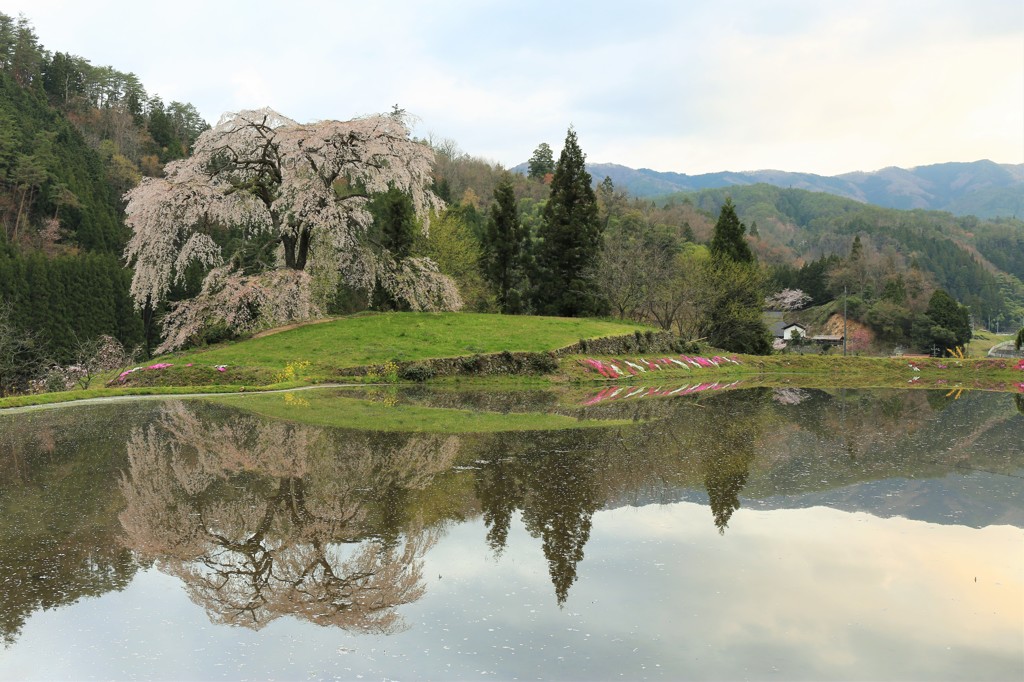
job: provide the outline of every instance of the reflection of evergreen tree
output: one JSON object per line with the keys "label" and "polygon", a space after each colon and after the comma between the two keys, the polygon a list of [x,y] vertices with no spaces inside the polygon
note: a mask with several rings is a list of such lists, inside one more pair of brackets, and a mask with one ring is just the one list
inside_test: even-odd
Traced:
{"label": "reflection of evergreen tree", "polygon": [[487,543],[496,556],[501,554],[505,546],[513,512],[522,504],[522,492],[516,477],[516,463],[503,458],[479,470],[475,480],[475,493],[482,507],[484,521],[488,530],[487,535]]}
{"label": "reflection of evergreen tree", "polygon": [[0,574],[3,586],[0,598],[0,648],[15,644],[27,619],[35,612],[60,608],[86,598],[124,589],[131,581],[138,567],[130,552],[116,541],[121,530],[110,510],[118,508],[117,474],[125,459],[117,439],[128,434],[129,424],[148,412],[145,405],[93,406],[93,419],[82,419],[82,411],[64,410],[0,416]]}
{"label": "reflection of evergreen tree", "polygon": [[749,466],[755,457],[753,451],[737,453],[733,456],[706,460],[704,479],[715,524],[721,534],[723,534],[734,511],[740,507],[739,495],[746,483],[749,473]]}
{"label": "reflection of evergreen tree", "polygon": [[701,468],[715,525],[723,535],[733,512],[740,507],[739,496],[748,479],[751,465],[756,457],[755,444],[761,432],[770,393],[755,390],[715,397],[715,410],[709,410],[702,429],[707,435],[701,460]]}
{"label": "reflection of evergreen tree", "polygon": [[376,506],[380,509],[380,534],[385,546],[392,550],[400,544],[402,533],[408,526],[410,521],[408,512],[410,495],[408,490],[391,482],[378,493]]}
{"label": "reflection of evergreen tree", "polygon": [[601,506],[591,464],[588,458],[557,453],[532,460],[527,469],[527,492],[523,515],[524,522],[531,535],[542,538],[544,552],[559,605],[563,604],[577,576],[576,567],[584,555],[584,547],[589,538],[593,513]]}
{"label": "reflection of evergreen tree", "polygon": [[952,405],[955,399],[951,393],[947,391],[937,390],[929,390],[925,392],[928,404],[934,412],[940,412]]}
{"label": "reflection of evergreen tree", "polygon": [[1016,394],[1014,398],[1017,409],[1021,414],[1024,414],[1024,394]]}
{"label": "reflection of evergreen tree", "polygon": [[533,537],[540,538],[558,603],[563,604],[577,576],[576,566],[584,555],[584,547],[589,538],[592,515],[601,506],[602,500],[594,474],[594,461],[581,452],[580,433],[571,431],[552,434],[504,434],[497,437],[491,449],[495,458],[477,473],[476,490],[488,529],[488,543],[497,554],[504,548],[512,515],[517,508],[521,508],[525,527]]}

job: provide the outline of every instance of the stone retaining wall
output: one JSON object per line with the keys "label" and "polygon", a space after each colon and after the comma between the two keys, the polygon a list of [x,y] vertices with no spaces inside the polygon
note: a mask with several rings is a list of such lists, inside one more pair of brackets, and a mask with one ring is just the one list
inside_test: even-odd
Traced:
{"label": "stone retaining wall", "polygon": [[[581,354],[604,355],[637,354],[669,352],[679,345],[676,336],[669,332],[637,332],[631,335],[584,339],[560,349],[544,352],[504,352],[396,363],[400,379],[408,381],[424,381],[430,378],[448,376],[488,376],[538,374],[548,374],[558,369],[558,357]],[[373,373],[383,375],[385,370],[383,364],[340,370],[339,376],[363,376]]]}
{"label": "stone retaining wall", "polygon": [[1024,347],[1019,351],[1016,350],[1012,341],[1007,341],[993,346],[988,352],[988,357],[1007,358],[1020,358],[1024,357]]}

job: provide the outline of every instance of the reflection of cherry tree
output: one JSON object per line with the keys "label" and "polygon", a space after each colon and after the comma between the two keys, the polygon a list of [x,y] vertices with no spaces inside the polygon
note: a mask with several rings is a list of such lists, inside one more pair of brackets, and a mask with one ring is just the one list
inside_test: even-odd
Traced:
{"label": "reflection of cherry tree", "polygon": [[193,601],[207,609],[214,621],[260,628],[281,615],[293,614],[316,623],[369,632],[390,633],[403,627],[395,608],[422,596],[422,557],[436,539],[436,533],[410,522],[396,541],[383,542],[370,521],[380,489],[421,489],[452,463],[459,443],[453,438],[422,436],[399,438],[371,434],[359,435],[229,413],[202,418],[183,403],[170,403],[155,426],[134,431],[128,442],[129,474],[122,476],[121,488],[127,505],[120,518],[129,546],[144,558],[156,560],[161,569],[182,579]]}

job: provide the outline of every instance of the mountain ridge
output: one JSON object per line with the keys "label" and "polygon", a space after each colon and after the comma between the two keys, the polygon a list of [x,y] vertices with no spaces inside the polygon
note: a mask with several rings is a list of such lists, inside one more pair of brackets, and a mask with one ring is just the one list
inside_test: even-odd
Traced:
{"label": "mountain ridge", "polygon": [[[855,171],[832,176],[772,169],[749,171],[725,171],[692,175],[641,168],[637,169],[614,163],[588,163],[587,168],[597,183],[609,176],[615,186],[641,199],[679,193],[763,183],[779,187],[823,192],[886,208],[940,210],[960,215],[973,215],[983,218],[1024,216],[1024,164],[1001,164],[984,159],[970,162],[950,162],[906,168],[892,166],[873,171]],[[525,172],[527,164],[519,164],[512,171]]]}

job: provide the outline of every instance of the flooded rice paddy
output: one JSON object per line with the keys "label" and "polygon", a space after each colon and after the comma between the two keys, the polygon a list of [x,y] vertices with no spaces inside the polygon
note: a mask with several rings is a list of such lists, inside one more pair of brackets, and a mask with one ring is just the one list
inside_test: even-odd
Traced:
{"label": "flooded rice paddy", "polygon": [[1024,404],[1012,394],[715,387],[583,392],[340,389],[262,396],[153,400],[0,413],[0,679],[1023,679],[1024,668]]}

